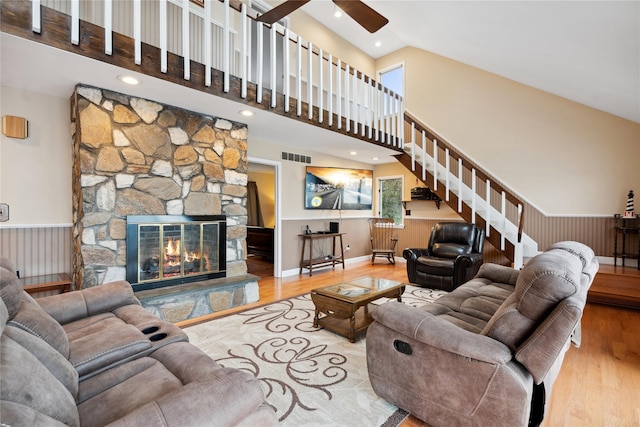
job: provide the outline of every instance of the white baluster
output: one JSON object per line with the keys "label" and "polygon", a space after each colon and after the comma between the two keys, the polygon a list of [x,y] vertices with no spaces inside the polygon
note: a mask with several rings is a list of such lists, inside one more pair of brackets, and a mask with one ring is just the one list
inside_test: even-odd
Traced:
{"label": "white baluster", "polygon": [[[80,4],[79,0],[72,0],[71,3],[71,43],[75,45],[79,45],[79,30],[80,26],[79,17],[79,10]],[[135,62],[138,64],[140,62]]]}
{"label": "white baluster", "polygon": [[317,91],[318,107],[318,119],[319,123],[323,123],[324,111],[324,104],[323,100],[324,98],[323,94],[324,90],[323,85],[323,50],[319,48],[318,57],[318,87]]}
{"label": "white baluster", "polygon": [[500,250],[503,251],[505,250],[505,243],[506,221],[506,195],[504,191],[502,191],[501,196],[501,233],[500,246]]}
{"label": "white baluster", "polygon": [[445,147],[445,167],[446,171],[445,176],[445,189],[446,191],[445,196],[445,200],[448,202],[450,199],[450,160],[449,149]]}
{"label": "white baluster", "polygon": [[490,227],[491,213],[491,191],[490,180],[486,178],[486,193],[485,200],[487,204],[487,211],[485,221],[486,219],[486,227],[485,234],[486,232],[486,237],[490,237],[490,233],[491,225]]}
{"label": "white baluster", "polygon": [[433,159],[434,157],[433,174],[434,179],[433,181],[434,191],[436,191],[438,187],[438,182],[437,178],[438,174],[437,167],[438,169],[438,146],[437,141],[434,137],[433,142]]}
{"label": "white baluster", "polygon": [[404,149],[405,135],[405,123],[404,119],[405,103],[404,98],[401,98],[400,103],[401,108],[400,115],[400,121],[401,125],[400,132],[400,147]]}
{"label": "white baluster", "polygon": [[32,31],[36,33],[41,33],[41,7],[40,0],[32,0]]}
{"label": "white baluster", "polygon": [[359,107],[360,103],[358,85],[358,80],[357,76],[358,72],[354,67],[352,78],[353,95],[352,110],[352,114],[354,126],[353,127],[353,133],[356,134],[358,133],[359,124],[360,120],[359,113]]}
{"label": "white baluster", "polygon": [[[189,13],[189,8],[190,0],[182,0],[182,51],[184,62],[184,79],[189,81],[190,77],[190,44]],[[134,0],[134,4],[136,2],[140,3],[140,0]]]}
{"label": "white baluster", "polygon": [[337,113],[338,129],[342,129],[342,85],[341,80],[342,72],[341,68],[342,64],[339,58],[337,64],[336,78],[337,94],[336,103]]}
{"label": "white baluster", "polygon": [[472,167],[472,196],[471,203],[472,215],[471,213],[472,219],[471,223],[475,224],[476,210],[476,202],[477,198],[476,185],[476,169]]}
{"label": "white baluster", "polygon": [[247,97],[247,85],[248,73],[247,68],[248,46],[248,36],[247,32],[249,25],[247,14],[247,5],[244,3],[242,3],[241,10],[241,96],[243,99]]}
{"label": "white baluster", "polygon": [[350,67],[348,64],[345,64],[345,78],[344,76],[345,84],[345,114],[346,126],[345,128],[346,132],[349,132],[351,128],[350,120],[351,120],[351,102],[350,79],[350,75],[349,71]]}
{"label": "white baluster", "polygon": [[360,89],[359,91],[361,100],[360,109],[360,113],[359,117],[361,132],[361,136],[365,137],[365,130],[367,122],[367,112],[368,108],[367,97],[367,93],[365,81],[365,77],[364,73],[361,73],[361,77],[359,80],[359,85]]}
{"label": "white baluster", "polygon": [[[518,204],[517,209],[517,222],[518,232],[520,229],[520,223],[523,207],[521,204]],[[520,240],[517,235],[517,240],[519,244],[520,242]]]}
{"label": "white baluster", "polygon": [[307,86],[308,108],[308,118],[310,121],[313,117],[313,72],[312,74],[313,66],[313,46],[311,42],[308,42],[307,61]]}
{"label": "white baluster", "polygon": [[328,85],[327,92],[328,114],[328,123],[330,127],[333,125],[333,56],[329,53],[328,60]]}
{"label": "white baluster", "polygon": [[285,33],[284,38],[285,42],[284,49],[284,94],[285,97],[284,102],[284,111],[289,113],[290,107],[290,44],[290,33],[288,28],[285,28]]}
{"label": "white baluster", "polygon": [[462,193],[463,175],[462,162],[462,158],[458,158],[458,212],[462,214]]}
{"label": "white baluster", "polygon": [[297,66],[296,81],[297,111],[297,116],[300,116],[302,113],[302,56],[302,39],[299,35],[297,38]]}
{"label": "white baluster", "polygon": [[211,84],[212,53],[211,21],[211,1],[204,1],[204,28],[205,70],[205,86],[210,88]]}
{"label": "white baluster", "polygon": [[368,127],[369,125],[368,134],[368,138],[371,139],[373,138],[373,131],[375,119],[375,89],[372,84],[372,80],[370,78],[368,83],[369,93],[369,106]]}
{"label": "white baluster", "polygon": [[167,0],[159,0],[159,37],[161,60],[161,73],[167,73],[168,63],[167,54],[168,56],[167,45]]}
{"label": "white baluster", "polygon": [[230,87],[230,62],[232,53],[230,47],[230,7],[229,0],[224,0],[224,15],[223,56],[223,91],[228,94]]}
{"label": "white baluster", "polygon": [[105,55],[112,55],[113,51],[113,36],[112,32],[113,14],[113,5],[112,0],[104,0],[104,27],[105,49]]}
{"label": "white baluster", "polygon": [[276,107],[277,95],[277,76],[276,69],[277,71],[276,38],[277,35],[276,30],[276,25],[275,23],[271,25],[270,36],[270,71],[271,93],[271,107],[274,108]]}
{"label": "white baluster", "polygon": [[411,123],[411,143],[410,147],[411,151],[411,157],[412,171],[415,171],[415,160],[416,162],[415,155],[415,136],[414,138],[415,130],[415,123],[413,120]]}
{"label": "white baluster", "polygon": [[257,74],[256,78],[257,82],[256,97],[256,102],[261,104],[263,95],[263,72],[264,46],[263,42],[264,34],[264,24],[260,21],[256,21],[257,39]]}
{"label": "white baluster", "polygon": [[422,182],[426,181],[426,133],[424,129],[422,132],[422,154],[421,159],[422,157]]}

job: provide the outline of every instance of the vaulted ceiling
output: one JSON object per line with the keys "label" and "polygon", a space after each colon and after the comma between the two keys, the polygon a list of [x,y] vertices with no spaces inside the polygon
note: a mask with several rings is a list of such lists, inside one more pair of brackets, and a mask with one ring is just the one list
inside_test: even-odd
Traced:
{"label": "vaulted ceiling", "polygon": [[[405,46],[417,47],[627,119],[640,123],[640,1],[490,1],[364,0],[366,4],[389,19],[389,23],[375,34],[370,34],[345,14],[340,19],[333,16],[334,4],[327,0],[312,0],[300,9],[374,58],[382,56]],[[382,42],[379,47],[374,46],[376,41]],[[278,5],[281,1],[269,2]]]}

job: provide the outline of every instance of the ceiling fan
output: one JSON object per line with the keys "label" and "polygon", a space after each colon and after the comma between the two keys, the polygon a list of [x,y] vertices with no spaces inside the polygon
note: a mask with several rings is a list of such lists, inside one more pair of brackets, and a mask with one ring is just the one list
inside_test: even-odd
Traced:
{"label": "ceiling fan", "polygon": [[[360,0],[332,0],[336,5],[357,22],[369,32],[374,33],[388,23],[388,19],[384,17]],[[286,0],[286,1],[258,17],[257,20],[265,23],[272,24],[276,22],[309,2],[311,0]]]}

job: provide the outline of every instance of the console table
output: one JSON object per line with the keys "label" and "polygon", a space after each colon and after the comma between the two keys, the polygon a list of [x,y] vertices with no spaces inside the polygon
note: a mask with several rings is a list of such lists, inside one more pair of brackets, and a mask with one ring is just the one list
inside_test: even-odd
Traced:
{"label": "console table", "polygon": [[[298,235],[303,239],[300,264],[300,273],[301,275],[304,268],[308,269],[311,277],[312,275],[314,267],[331,266],[335,269],[335,264],[341,264],[344,270],[344,258],[343,241],[342,236],[347,233],[314,233],[310,234],[302,234]],[[313,240],[332,239],[332,252],[333,253],[314,258],[313,253]],[[308,258],[305,259],[305,250],[308,242],[309,247],[308,254]],[[336,247],[337,239],[339,239],[339,254],[336,253]]]}
{"label": "console table", "polygon": [[45,292],[57,291],[59,293],[69,292],[71,289],[71,277],[66,273],[60,273],[56,274],[52,274],[37,276],[27,277],[19,279],[22,284],[25,291],[30,294],[35,294]]}
{"label": "console table", "polygon": [[[640,218],[636,217],[624,217],[620,215],[615,216],[616,221],[614,243],[614,266],[617,266],[617,260],[619,256],[622,261],[622,266],[625,267],[625,259],[635,259],[639,260],[638,265],[638,269],[640,269],[640,261],[639,257],[640,253],[640,236],[638,239],[638,244],[637,248],[629,249],[627,247],[627,235],[640,235]],[[619,235],[622,235],[621,251],[618,245]]]}

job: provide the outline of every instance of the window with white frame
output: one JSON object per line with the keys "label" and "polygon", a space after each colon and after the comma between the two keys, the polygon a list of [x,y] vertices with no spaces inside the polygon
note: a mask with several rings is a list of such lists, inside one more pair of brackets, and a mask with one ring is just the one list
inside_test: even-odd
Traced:
{"label": "window with white frame", "polygon": [[389,218],[393,219],[396,225],[403,225],[403,211],[402,200],[404,184],[404,176],[393,176],[391,177],[381,177],[377,179],[378,189],[378,209],[377,216],[383,218]]}

